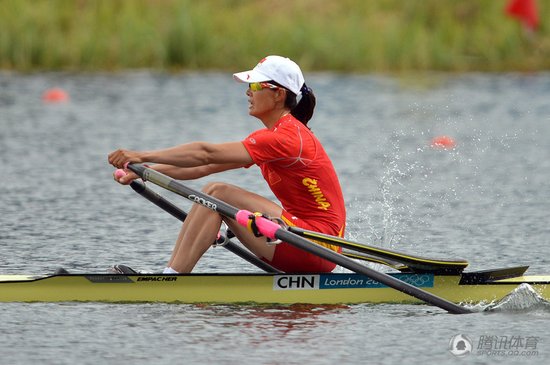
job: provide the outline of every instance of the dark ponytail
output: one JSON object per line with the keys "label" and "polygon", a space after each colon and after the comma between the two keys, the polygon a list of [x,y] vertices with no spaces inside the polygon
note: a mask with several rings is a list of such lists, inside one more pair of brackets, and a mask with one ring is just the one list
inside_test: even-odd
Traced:
{"label": "dark ponytail", "polygon": [[308,87],[305,82],[301,89],[301,98],[297,103],[297,95],[277,82],[271,80],[267,82],[285,89],[286,91],[285,107],[289,108],[291,111],[292,116],[293,116],[305,125],[307,126],[308,121],[312,118],[315,106],[316,106],[316,99],[312,89]]}
{"label": "dark ponytail", "polygon": [[[312,118],[315,106],[316,106],[316,99],[314,94],[311,88],[310,88],[304,83],[301,89],[301,97],[297,104],[296,101],[296,95],[291,92],[288,93],[285,105],[291,109],[291,114],[302,123],[307,126],[308,121]],[[288,102],[292,99],[292,105]],[[289,98],[290,95],[293,98]]]}

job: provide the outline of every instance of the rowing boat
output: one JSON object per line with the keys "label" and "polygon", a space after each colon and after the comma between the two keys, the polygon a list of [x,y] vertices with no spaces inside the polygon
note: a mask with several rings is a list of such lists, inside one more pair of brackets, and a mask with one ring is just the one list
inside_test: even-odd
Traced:
{"label": "rowing boat", "polygon": [[[142,178],[229,218],[248,228],[255,227],[254,234],[261,234],[272,240],[280,240],[348,269],[352,273],[312,273],[302,274],[282,273],[230,240],[230,234],[221,240],[226,248],[266,272],[259,274],[143,274],[133,271],[116,274],[72,273],[62,270],[52,275],[0,275],[0,302],[149,302],[212,303],[342,304],[367,303],[429,303],[454,314],[472,313],[472,310],[456,303],[473,303],[498,301],[518,289],[525,288],[544,300],[550,301],[550,275],[539,276],[525,275],[528,266],[468,272],[463,271],[468,265],[467,260],[447,260],[428,258],[359,243],[293,227],[282,227],[262,215],[238,209],[222,201],[190,188],[146,166],[133,164],[127,167]],[[131,185],[134,190],[159,207],[182,221],[186,219],[186,213],[140,183],[134,181]],[[387,266],[399,272],[388,273],[378,272],[352,259],[371,261]],[[340,246],[347,250],[340,254],[321,246],[320,241]]]}
{"label": "rowing boat", "polygon": [[[366,303],[423,303],[419,299],[395,290],[366,276],[353,273],[295,274],[260,273],[256,274],[202,274],[198,273],[174,275],[160,274],[84,274],[24,275],[0,275],[0,302],[119,302],[214,303],[343,304]],[[456,274],[410,273],[391,273],[395,278],[455,303],[473,303],[498,301],[522,285],[528,284],[544,299],[550,301],[550,275],[540,276],[526,276],[527,265],[502,269],[467,272]]]}

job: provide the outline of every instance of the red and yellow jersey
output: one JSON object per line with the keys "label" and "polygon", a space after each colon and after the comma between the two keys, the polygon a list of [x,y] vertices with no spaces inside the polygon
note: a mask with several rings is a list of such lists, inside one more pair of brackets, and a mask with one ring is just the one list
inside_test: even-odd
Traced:
{"label": "red and yellow jersey", "polygon": [[[281,203],[283,208],[288,214],[283,213],[283,219],[287,220],[289,225],[296,225],[300,227],[332,235],[342,236],[345,226],[346,214],[344,200],[339,181],[332,163],[318,139],[308,128],[291,115],[286,115],[280,119],[272,130],[266,128],[252,133],[242,142],[254,161],[260,168],[263,176],[273,192]],[[306,227],[299,222],[306,222]],[[336,246],[330,248],[337,250]]]}

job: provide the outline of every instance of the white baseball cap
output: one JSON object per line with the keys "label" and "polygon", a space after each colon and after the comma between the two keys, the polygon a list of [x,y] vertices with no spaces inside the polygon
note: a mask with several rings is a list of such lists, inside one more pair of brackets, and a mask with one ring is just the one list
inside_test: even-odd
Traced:
{"label": "white baseball cap", "polygon": [[233,74],[234,79],[239,82],[248,83],[274,81],[293,92],[294,94],[299,95],[301,89],[304,84],[304,78],[300,67],[293,61],[288,58],[274,55],[270,55],[262,59],[254,68],[254,69]]}

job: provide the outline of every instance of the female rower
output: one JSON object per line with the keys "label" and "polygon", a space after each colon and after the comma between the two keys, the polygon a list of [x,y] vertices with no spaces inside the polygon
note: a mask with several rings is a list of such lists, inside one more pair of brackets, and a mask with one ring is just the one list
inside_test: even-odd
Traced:
{"label": "female rower", "polygon": [[[108,161],[117,168],[123,168],[126,163],[156,163],[152,168],[173,178],[183,180],[194,179],[235,168],[248,168],[254,164],[258,165],[267,183],[281,205],[259,195],[230,184],[218,182],[209,183],[203,188],[203,192],[238,208],[262,213],[270,217],[279,218],[288,225],[342,237],[344,232],[346,215],[342,191],[334,168],[320,142],[306,125],[313,114],[316,100],[312,90],[305,84],[303,75],[298,65],[290,59],[278,56],[266,56],[252,70],[233,74],[234,80],[249,84],[247,91],[250,115],[259,119],[265,127],[252,133],[242,141],[222,143],[193,142],[161,150],[140,152],[120,149],[109,154]],[[223,220],[243,244],[258,257],[284,272],[331,272],[336,265],[284,242],[276,245],[267,244],[265,237],[258,237],[236,222],[198,204],[194,204],[183,225],[164,273],[189,273],[215,240]],[[115,180],[122,184],[128,184],[139,176],[128,170],[127,175]],[[337,246],[324,245],[336,251],[340,250]]]}

